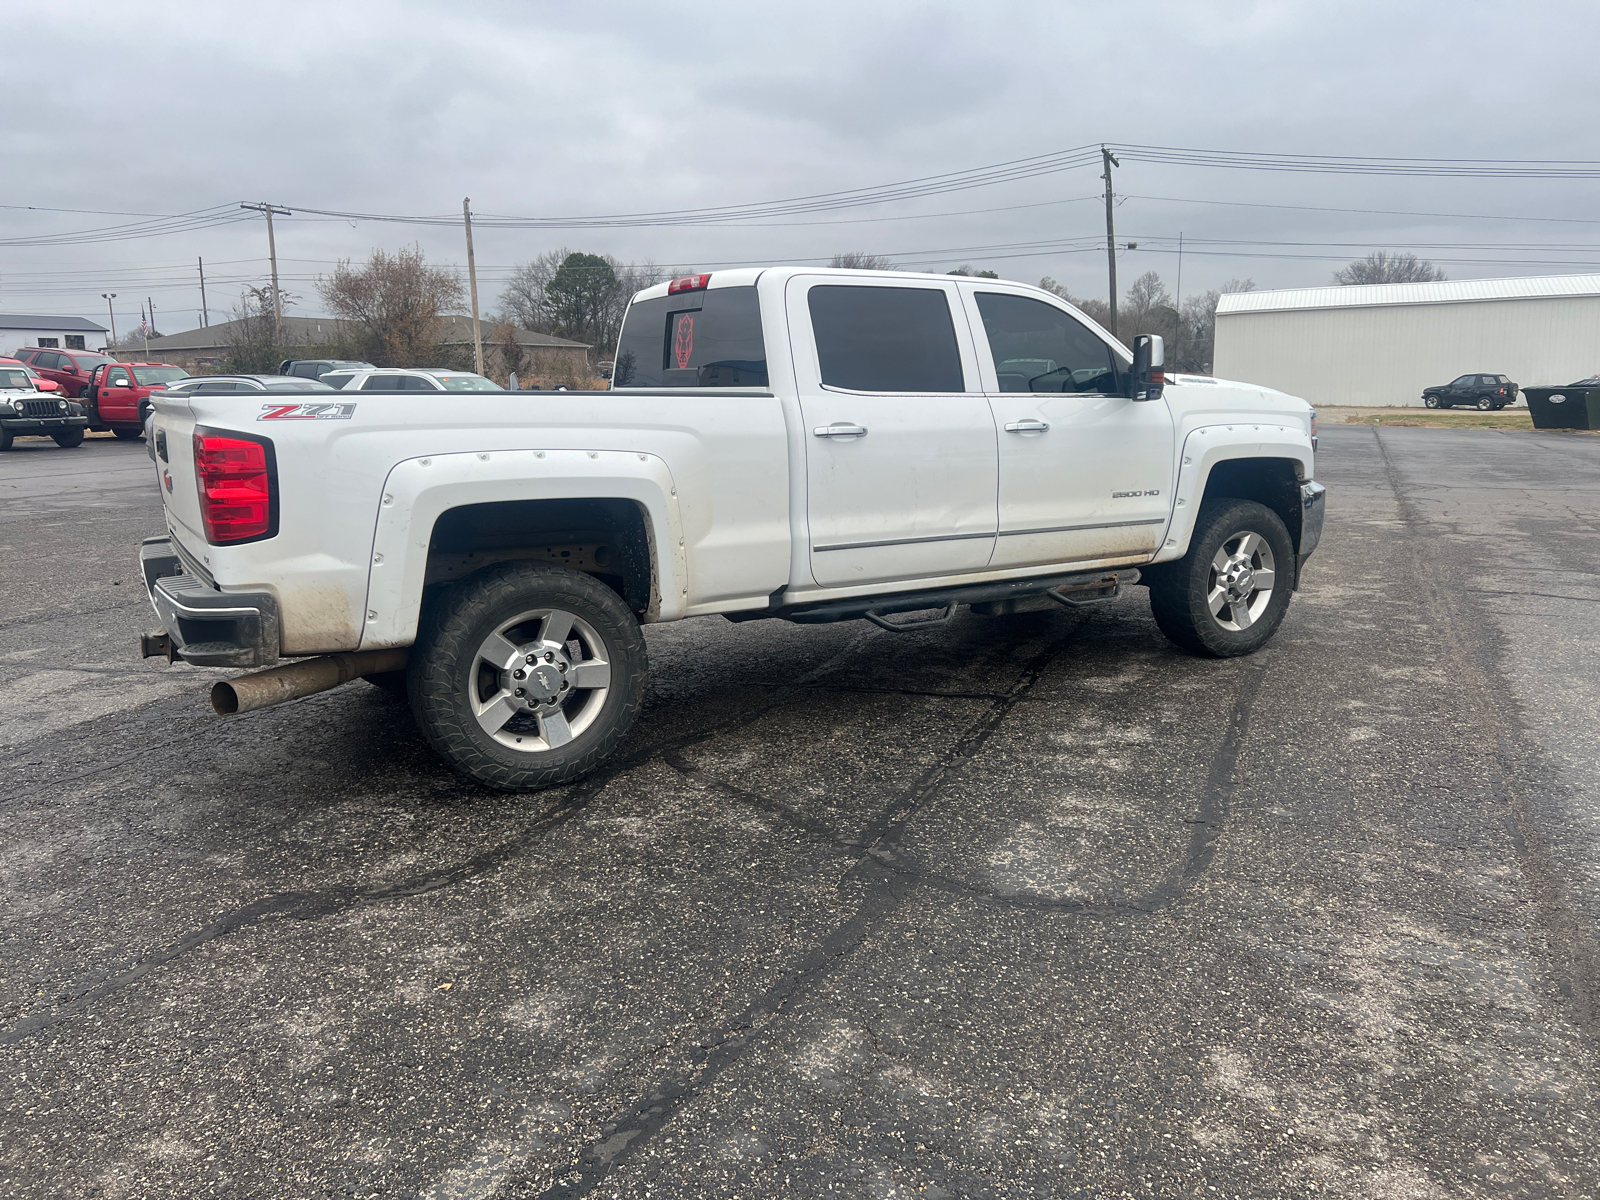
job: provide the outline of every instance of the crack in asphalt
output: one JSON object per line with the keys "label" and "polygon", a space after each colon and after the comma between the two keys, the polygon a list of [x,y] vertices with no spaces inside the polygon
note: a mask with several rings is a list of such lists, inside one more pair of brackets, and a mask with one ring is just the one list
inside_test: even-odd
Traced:
{"label": "crack in asphalt", "polygon": [[[624,1112],[605,1124],[571,1169],[537,1194],[541,1200],[569,1200],[589,1194],[660,1132],[688,1102],[697,1097],[764,1035],[783,1011],[799,1001],[865,944],[871,934],[923,885],[999,903],[1094,916],[1148,916],[1180,898],[1210,867],[1227,817],[1227,799],[1249,730],[1249,717],[1262,686],[1269,660],[1254,664],[1239,687],[1227,731],[1212,759],[1186,853],[1164,881],[1133,901],[1107,903],[1099,909],[1040,898],[989,895],[897,863],[894,857],[911,820],[950,778],[975,759],[1005,719],[1032,689],[1043,673],[1089,621],[1087,617],[1030,662],[1013,685],[893,802],[868,823],[858,843],[845,841],[817,821],[789,822],[834,848],[867,848],[839,881],[859,883],[865,893],[854,913],[733,1020],[696,1040],[705,1057],[696,1067],[659,1081]],[[785,818],[785,807],[713,778],[677,759],[667,764],[709,789]]]}

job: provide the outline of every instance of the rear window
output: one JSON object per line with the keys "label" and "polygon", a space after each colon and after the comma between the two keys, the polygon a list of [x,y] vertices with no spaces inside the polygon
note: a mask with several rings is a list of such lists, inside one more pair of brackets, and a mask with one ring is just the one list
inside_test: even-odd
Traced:
{"label": "rear window", "polygon": [[702,290],[632,303],[628,311],[619,340],[612,382],[613,388],[696,387],[766,387],[768,375],[759,303],[754,285]]}
{"label": "rear window", "polygon": [[131,368],[135,379],[140,385],[147,386],[157,384],[162,384],[189,377],[189,373],[182,368],[170,366],[136,366]]}
{"label": "rear window", "polygon": [[819,285],[810,289],[809,304],[823,384],[851,390],[897,392],[960,392],[965,390],[958,346],[946,294],[942,289],[831,285]]}

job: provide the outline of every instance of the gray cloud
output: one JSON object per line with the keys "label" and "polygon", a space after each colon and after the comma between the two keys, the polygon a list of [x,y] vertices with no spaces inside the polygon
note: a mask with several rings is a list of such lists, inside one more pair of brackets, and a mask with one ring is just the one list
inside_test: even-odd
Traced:
{"label": "gray cloud", "polygon": [[[1593,44],[1600,16],[1592,4],[1391,3],[815,3],[781,6],[722,3],[278,4],[268,8],[167,2],[132,6],[76,0],[13,17],[13,56],[38,74],[32,87],[12,76],[1,118],[5,204],[169,214],[256,199],[349,212],[456,213],[465,194],[480,213],[551,215],[678,209],[808,194],[951,171],[1106,139],[1126,142],[1330,154],[1600,159],[1593,119],[1570,91],[1571,48]],[[1185,290],[1248,274],[1269,287],[1325,282],[1339,261],[1377,244],[1405,247],[1447,262],[1456,277],[1590,269],[1597,226],[1248,208],[1137,197],[1585,219],[1597,211],[1595,183],[1314,176],[1131,164],[1118,173],[1119,232],[1143,244],[1124,258],[1123,278],[1154,268],[1172,281],[1176,262],[1167,241],[1185,233]],[[1090,169],[862,211],[805,218],[853,223],[570,231],[483,230],[477,244],[488,299],[510,265],[558,244],[681,265],[826,256],[853,247],[950,267],[966,261],[1030,281],[1048,273],[1084,294],[1103,290],[1103,252],[1043,252],[1015,258],[958,249],[1102,233],[1096,170]],[[257,220],[180,236],[51,248],[0,247],[0,309],[97,313],[108,289],[128,313],[150,294],[169,329],[192,325],[198,301],[194,257],[206,256],[214,311],[265,273],[265,236]],[[414,241],[443,262],[464,258],[455,230],[296,216],[278,223],[281,268],[315,312],[314,277],[338,259]],[[121,218],[0,208],[0,237],[110,225]],[[1201,238],[1350,245],[1219,246]],[[1485,242],[1559,248],[1494,251]]]}

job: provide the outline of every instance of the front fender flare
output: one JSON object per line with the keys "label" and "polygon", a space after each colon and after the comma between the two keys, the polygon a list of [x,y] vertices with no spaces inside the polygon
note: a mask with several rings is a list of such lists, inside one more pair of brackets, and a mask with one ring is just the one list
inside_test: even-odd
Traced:
{"label": "front fender flare", "polygon": [[1162,544],[1152,563],[1173,561],[1186,555],[1206,485],[1214,466],[1223,461],[1243,459],[1290,459],[1298,477],[1303,481],[1312,479],[1314,455],[1308,434],[1300,427],[1260,421],[1240,421],[1227,424],[1209,425],[1191,430],[1185,437],[1180,451],[1172,519]]}

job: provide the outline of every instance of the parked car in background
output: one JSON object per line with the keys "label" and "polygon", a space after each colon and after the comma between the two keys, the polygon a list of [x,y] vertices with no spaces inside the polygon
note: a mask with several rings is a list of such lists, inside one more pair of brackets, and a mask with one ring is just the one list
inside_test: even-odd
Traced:
{"label": "parked car in background", "polygon": [[316,380],[334,370],[355,370],[372,368],[373,364],[357,360],[285,360],[279,364],[278,375]]}
{"label": "parked car in background", "polygon": [[1519,386],[1503,375],[1469,374],[1460,377],[1448,384],[1424,389],[1422,396],[1426,407],[1448,409],[1460,404],[1471,404],[1484,411],[1498,410],[1516,402]]}
{"label": "parked car in background", "polygon": [[14,438],[21,436],[50,436],[62,449],[80,446],[89,422],[82,406],[64,398],[58,388],[42,392],[27,367],[18,360],[0,359],[0,451],[10,450]]}
{"label": "parked car in background", "polygon": [[229,375],[225,376],[192,376],[166,384],[160,389],[164,394],[221,393],[263,391],[325,392],[337,390],[327,384],[314,380],[281,375]]}
{"label": "parked car in background", "polygon": [[70,398],[84,396],[96,367],[116,362],[110,356],[97,352],[28,347],[16,350],[13,357],[36,370],[40,375],[59,384]]}
{"label": "parked car in background", "polygon": [[85,392],[91,429],[99,432],[110,431],[120,438],[132,440],[142,436],[144,423],[150,409],[149,394],[177,380],[190,377],[186,370],[173,364],[155,363],[124,363],[108,360],[95,368]]}
{"label": "parked car in background", "polygon": [[371,368],[360,370],[341,370],[328,373],[321,381],[343,391],[415,391],[497,392],[506,390],[491,380],[474,372],[442,369],[406,369]]}
{"label": "parked car in background", "polygon": [[60,384],[39,374],[35,369],[23,363],[19,360],[0,358],[0,364],[18,366],[27,373],[38,390],[54,395],[66,396],[66,391]]}

